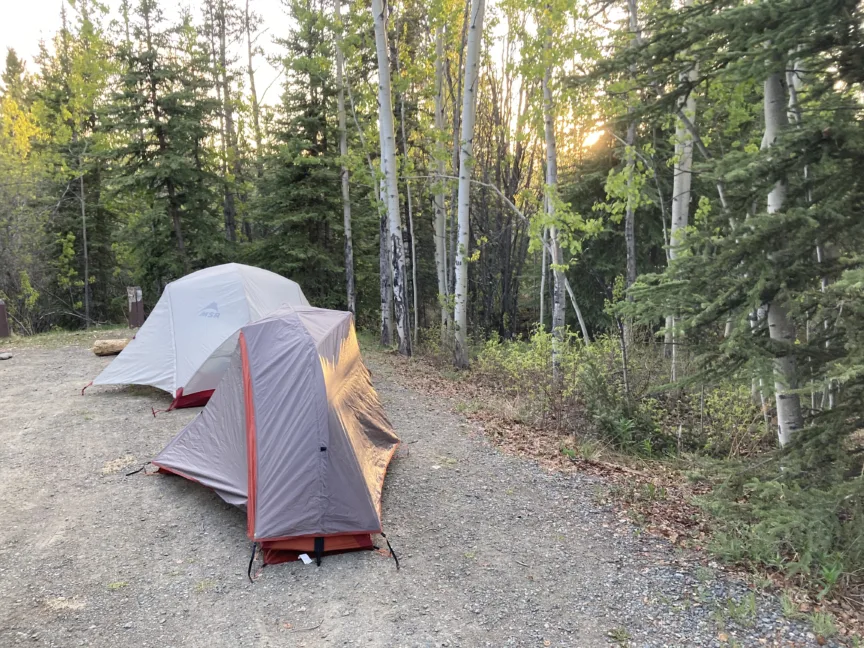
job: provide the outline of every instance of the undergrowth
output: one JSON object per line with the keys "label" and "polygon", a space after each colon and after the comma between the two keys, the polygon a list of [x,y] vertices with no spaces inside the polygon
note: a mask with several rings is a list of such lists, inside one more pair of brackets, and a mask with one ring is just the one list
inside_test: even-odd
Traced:
{"label": "undergrowth", "polygon": [[749,390],[731,383],[700,385],[698,389],[680,390],[673,394],[665,389],[669,374],[668,361],[652,345],[633,345],[629,351],[626,376],[619,339],[603,336],[586,346],[576,334],[569,333],[557,345],[557,352],[553,354],[554,339],[551,333],[538,329],[526,340],[505,341],[494,335],[478,349],[472,374],[474,380],[513,399],[525,420],[536,425],[551,426],[563,432],[601,440],[619,451],[649,457],[676,456],[685,452],[695,452],[712,457],[726,457],[751,454],[765,447],[771,437],[766,432],[759,407],[751,401]]}
{"label": "undergrowth", "polygon": [[[571,459],[594,461],[607,454],[635,456],[676,472],[680,480],[700,484],[695,502],[709,516],[711,530],[708,550],[726,562],[776,574],[785,583],[804,588],[817,604],[835,599],[864,603],[860,576],[864,571],[864,494],[858,450],[839,443],[833,456],[807,454],[805,444],[782,455],[777,451],[772,411],[763,410],[747,381],[735,380],[671,387],[669,361],[664,357],[662,346],[644,340],[629,347],[626,377],[619,338],[602,336],[587,346],[573,333],[557,343],[553,368],[553,336],[540,328],[524,339],[505,341],[496,336],[475,345],[471,372],[444,371],[451,359],[449,351],[439,344],[436,331],[423,339],[420,351],[442,368],[442,377],[479,388],[463,406],[466,412],[493,406],[500,418],[559,433],[561,454]],[[666,491],[660,487],[653,494],[639,491],[638,501],[653,503]]]}

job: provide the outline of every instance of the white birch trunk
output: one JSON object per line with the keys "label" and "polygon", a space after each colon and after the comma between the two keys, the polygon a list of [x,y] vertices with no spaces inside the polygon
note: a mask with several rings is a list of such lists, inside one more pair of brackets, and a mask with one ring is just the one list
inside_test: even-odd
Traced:
{"label": "white birch trunk", "polygon": [[[803,419],[798,394],[792,393],[798,387],[796,359],[793,353],[774,360],[775,389],[779,440],[782,447],[792,439],[795,432],[803,427]],[[772,147],[783,126],[787,125],[786,102],[780,73],[774,73],[767,78],[764,85],[765,148]],[[783,303],[776,299],[767,306],[767,316],[770,338],[785,345],[793,346],[796,339],[796,331]],[[782,210],[786,199],[787,187],[785,180],[779,180],[769,194],[767,201],[767,210],[769,214]]]}
{"label": "white birch trunk", "polygon": [[335,12],[337,33],[336,42],[336,65],[338,90],[337,99],[337,108],[340,143],[341,169],[341,186],[343,206],[344,256],[346,279],[346,297],[348,309],[356,316],[356,295],[354,271],[349,172],[347,165],[348,148],[347,141],[347,123],[345,105],[345,96],[343,79],[344,58],[342,47],[341,0],[335,0]]}
{"label": "white birch trunk", "polygon": [[[679,118],[677,121],[675,147],[676,161],[673,168],[673,190],[671,210],[671,225],[669,251],[669,263],[673,263],[680,255],[683,235],[689,223],[689,210],[691,195],[693,148],[693,136]],[[674,330],[677,320],[673,315],[666,319],[671,335],[671,380],[677,382],[681,347],[681,340]],[[682,108],[688,120],[695,124],[696,101],[691,92]],[[692,81],[696,81],[696,70],[692,69],[681,76]]]}
{"label": "white birch trunk", "polygon": [[389,232],[388,215],[384,197],[386,192],[382,158],[381,163],[381,176],[379,181],[375,183],[376,193],[379,210],[380,237],[379,242],[379,268],[381,315],[381,344],[386,347],[391,345],[393,341],[393,331],[394,327],[392,303],[393,294],[392,287],[392,275],[391,248],[389,244]]}
{"label": "white birch trunk", "polygon": [[[465,5],[456,71],[457,85],[455,94],[451,84],[452,107],[452,152],[451,165],[453,175],[458,177],[459,173],[460,149],[460,137],[461,110],[460,99],[463,94],[462,84],[464,80],[462,75],[464,54],[466,47],[469,25],[471,21],[471,0],[465,0]],[[449,271],[448,283],[451,295],[456,295],[456,260],[458,245],[458,223],[459,187],[458,182],[452,188],[451,197],[449,243]],[[455,330],[455,304],[454,306],[453,326]],[[468,74],[466,68],[465,77]]]}
{"label": "white birch trunk", "polygon": [[[418,325],[418,299],[417,276],[416,247],[414,232],[414,213],[410,179],[406,179],[405,184],[408,214],[409,234],[411,242],[411,290],[413,301],[413,344],[417,345]],[[405,122],[405,112],[404,91],[399,93],[400,109],[400,126],[402,138],[403,149],[404,175],[408,176],[409,150]],[[401,81],[401,69],[397,52],[395,62],[398,81]]]}
{"label": "white birch trunk", "polygon": [[[544,129],[546,149],[546,208],[549,227],[551,259],[554,280],[552,304],[552,320],[553,348],[552,353],[553,379],[558,380],[560,371],[560,349],[565,333],[565,309],[566,305],[564,289],[563,255],[558,236],[558,229],[554,222],[557,185],[557,154],[555,133],[553,101],[550,85],[551,78],[551,66],[547,66],[544,73],[542,84],[544,103]],[[551,33],[547,32],[547,41],[545,47],[548,53],[550,45]]]}
{"label": "white birch trunk", "polygon": [[390,64],[388,52],[385,8],[383,0],[372,0],[372,7],[378,68],[379,132],[386,190],[385,196],[388,218],[393,286],[393,301],[399,352],[404,355],[411,355],[411,344],[408,317],[405,262],[399,203],[394,122],[392,104],[390,74]]}
{"label": "white birch trunk", "polygon": [[541,329],[545,331],[545,303],[546,283],[548,271],[547,258],[548,260],[547,247],[548,243],[547,242],[548,234],[545,226],[542,233],[542,251],[541,272],[540,295],[540,308],[539,321]]}
{"label": "white birch trunk", "polygon": [[80,194],[79,192],[82,229],[84,272],[84,295],[85,317],[85,328],[89,329],[91,321],[90,316],[91,295],[89,271],[89,262],[88,243],[85,198],[84,178],[83,161],[79,166],[80,173],[79,180]]}
{"label": "white birch trunk", "polygon": [[467,258],[469,251],[470,188],[473,165],[473,143],[477,93],[479,80],[479,64],[485,6],[485,0],[473,0],[471,8],[465,70],[465,81],[463,91],[462,122],[458,192],[458,247],[456,251],[455,282],[455,314],[454,318],[456,343],[455,362],[457,366],[467,367],[469,363],[467,336],[468,269]]}
{"label": "white birch trunk", "polygon": [[245,7],[245,17],[244,24],[247,40],[247,52],[248,62],[247,71],[250,87],[250,100],[252,112],[253,131],[255,142],[255,154],[257,177],[261,178],[263,174],[262,151],[262,137],[260,125],[260,109],[255,82],[255,77],[253,65],[253,41],[251,31],[251,20],[249,8],[249,0],[246,0]]}
{"label": "white birch trunk", "polygon": [[[625,237],[626,259],[625,285],[627,289],[635,282],[637,274],[636,264],[635,209],[631,195],[633,184],[633,177],[635,173],[635,154],[632,150],[635,146],[637,125],[635,121],[631,121],[628,126],[626,141],[627,150],[626,163],[628,176],[627,181],[627,202],[625,212]],[[632,36],[631,46],[636,47],[641,39],[638,20],[637,0],[628,0],[629,25]],[[624,338],[627,345],[632,344],[632,326],[629,319],[624,322]],[[631,74],[635,74],[635,68],[631,65]],[[632,106],[627,110],[632,113]]]}
{"label": "white birch trunk", "polygon": [[444,157],[445,151],[442,139],[444,131],[444,100],[443,81],[444,55],[443,28],[439,27],[436,34],[436,56],[435,79],[436,84],[434,121],[436,132],[436,167],[437,175],[434,196],[434,219],[435,257],[438,286],[438,297],[440,305],[441,329],[441,336],[442,342],[446,341],[447,329],[450,316],[447,306],[449,289],[447,275],[446,219],[444,191],[444,177],[446,173]]}

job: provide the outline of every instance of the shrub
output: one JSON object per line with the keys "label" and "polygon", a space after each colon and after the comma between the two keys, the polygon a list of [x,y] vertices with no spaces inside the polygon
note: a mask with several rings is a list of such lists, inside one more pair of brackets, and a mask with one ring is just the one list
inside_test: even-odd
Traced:
{"label": "shrub", "polygon": [[849,576],[864,567],[864,484],[858,479],[820,486],[800,481],[800,475],[791,464],[782,467],[775,463],[762,474],[745,478],[734,474],[700,501],[715,518],[716,531],[711,546],[712,551],[726,561],[745,564],[760,564],[781,572],[787,577],[815,588],[814,592],[820,599],[849,580]]}
{"label": "shrub", "polygon": [[671,436],[663,434],[659,427],[658,402],[647,395],[647,382],[641,374],[633,385],[641,385],[639,393],[625,390],[620,344],[616,338],[600,337],[587,347],[578,335],[568,331],[557,347],[558,379],[553,369],[553,335],[538,327],[527,339],[503,342],[494,334],[482,347],[477,355],[474,372],[477,380],[506,394],[516,402],[526,418],[536,424],[552,424],[563,432],[602,439],[617,449],[644,454],[670,449],[674,444]]}

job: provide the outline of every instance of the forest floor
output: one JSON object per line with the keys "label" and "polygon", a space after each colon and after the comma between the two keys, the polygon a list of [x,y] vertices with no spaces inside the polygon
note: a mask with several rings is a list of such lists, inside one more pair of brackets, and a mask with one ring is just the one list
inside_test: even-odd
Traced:
{"label": "forest floor", "polygon": [[603,498],[604,478],[577,471],[559,472],[492,446],[480,425],[457,414],[455,400],[406,386],[397,360],[379,352],[365,353],[375,384],[403,444],[388,472],[383,504],[385,530],[401,560],[401,571],[382,553],[365,552],[326,557],[321,567],[292,563],[265,568],[252,585],[245,574],[250,551],[243,514],[200,486],[179,478],[125,474],[155,455],[198,411],[180,410],[152,416],[150,407],[167,407],[168,395],[141,387],[92,388],[82,397],[79,390],[111,360],[90,353],[91,335],[45,337],[39,344],[12,343],[13,359],[0,362],[0,645],[212,647],[268,646],[534,646],[599,647],[804,646],[827,645],[809,626],[783,617],[780,601],[715,568],[705,557],[640,530]]}

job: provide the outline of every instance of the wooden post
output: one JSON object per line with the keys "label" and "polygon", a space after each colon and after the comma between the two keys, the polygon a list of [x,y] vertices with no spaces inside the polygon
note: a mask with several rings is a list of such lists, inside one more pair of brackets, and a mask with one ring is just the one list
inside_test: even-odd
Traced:
{"label": "wooden post", "polygon": [[10,329],[8,321],[7,312],[6,306],[4,301],[0,298],[0,338],[9,337],[10,335]]}
{"label": "wooden post", "polygon": [[128,320],[130,328],[136,328],[142,326],[145,319],[142,292],[140,287],[127,287],[128,311]]}

